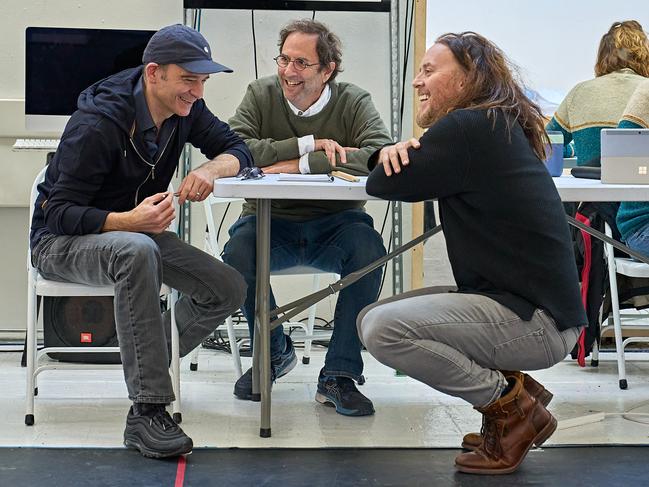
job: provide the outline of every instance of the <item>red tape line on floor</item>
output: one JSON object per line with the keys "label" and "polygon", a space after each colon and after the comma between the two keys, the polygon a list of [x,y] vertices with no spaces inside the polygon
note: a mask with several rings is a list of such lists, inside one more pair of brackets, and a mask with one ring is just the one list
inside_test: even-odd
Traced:
{"label": "red tape line on floor", "polygon": [[174,487],[183,487],[186,467],[186,459],[184,456],[180,456],[178,460],[176,476],[175,483]]}

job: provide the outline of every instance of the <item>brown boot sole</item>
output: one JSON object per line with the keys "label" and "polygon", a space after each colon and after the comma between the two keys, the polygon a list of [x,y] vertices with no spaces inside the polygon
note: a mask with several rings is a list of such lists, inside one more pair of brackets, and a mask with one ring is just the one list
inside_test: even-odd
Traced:
{"label": "brown boot sole", "polygon": [[[546,408],[553,398],[553,394],[547,390],[545,390],[538,396],[537,400]],[[461,448],[468,451],[474,451],[481,445],[479,444],[467,443],[463,441],[461,445]],[[540,443],[535,443],[535,446],[540,447],[545,440]]]}
{"label": "brown boot sole", "polygon": [[508,474],[514,472],[520,465],[533,445],[539,446],[552,436],[557,427],[557,420],[551,415],[551,420],[530,444],[525,453],[515,465],[506,468],[498,469],[475,469],[455,464],[455,467],[458,471],[471,474],[494,475]]}

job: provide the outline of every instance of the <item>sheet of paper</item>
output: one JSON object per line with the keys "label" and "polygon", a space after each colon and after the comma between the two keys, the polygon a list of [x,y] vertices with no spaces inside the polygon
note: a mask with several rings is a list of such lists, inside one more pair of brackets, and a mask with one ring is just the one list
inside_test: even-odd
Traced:
{"label": "sheet of paper", "polygon": [[278,181],[308,182],[329,182],[333,181],[333,177],[327,174],[300,174],[284,173],[279,173]]}

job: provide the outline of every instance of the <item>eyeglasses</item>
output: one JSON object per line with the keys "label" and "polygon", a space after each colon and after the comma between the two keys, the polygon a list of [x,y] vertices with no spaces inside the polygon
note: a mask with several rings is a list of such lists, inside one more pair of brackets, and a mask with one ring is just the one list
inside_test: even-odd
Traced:
{"label": "eyeglasses", "polygon": [[245,167],[238,173],[236,177],[242,180],[255,179],[259,179],[265,176],[261,168],[255,166],[253,167]]}
{"label": "eyeglasses", "polygon": [[308,63],[305,59],[297,58],[292,60],[287,56],[282,54],[274,58],[274,59],[278,66],[282,68],[286,68],[292,62],[295,69],[299,71],[302,71],[309,67],[318,65],[321,63]]}

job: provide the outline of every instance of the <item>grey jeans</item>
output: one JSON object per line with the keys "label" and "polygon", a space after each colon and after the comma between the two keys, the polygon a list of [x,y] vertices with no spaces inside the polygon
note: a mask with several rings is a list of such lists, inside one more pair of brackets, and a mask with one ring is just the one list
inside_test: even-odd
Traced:
{"label": "grey jeans", "polygon": [[512,311],[488,297],[474,294],[448,293],[448,288],[426,288],[413,291],[378,302],[363,309],[357,319],[358,332],[368,351],[380,361],[444,393],[462,398],[476,407],[482,407],[499,398],[506,385],[505,377],[498,370],[535,370],[547,368],[564,359],[576,343],[581,328],[573,328],[560,332],[551,316],[538,308],[530,321],[523,321]]}
{"label": "grey jeans", "polygon": [[174,233],[166,232],[155,235],[118,231],[80,236],[45,236],[32,251],[33,264],[45,278],[91,285],[115,285],[114,310],[116,327],[125,378],[130,399],[135,402],[168,403],[175,399],[168,371],[170,338],[170,313],[161,314],[159,292],[162,282],[179,291],[180,296],[175,308],[181,356],[190,352],[228,316],[242,305],[245,299],[246,285],[238,272],[204,252],[181,241]]}

